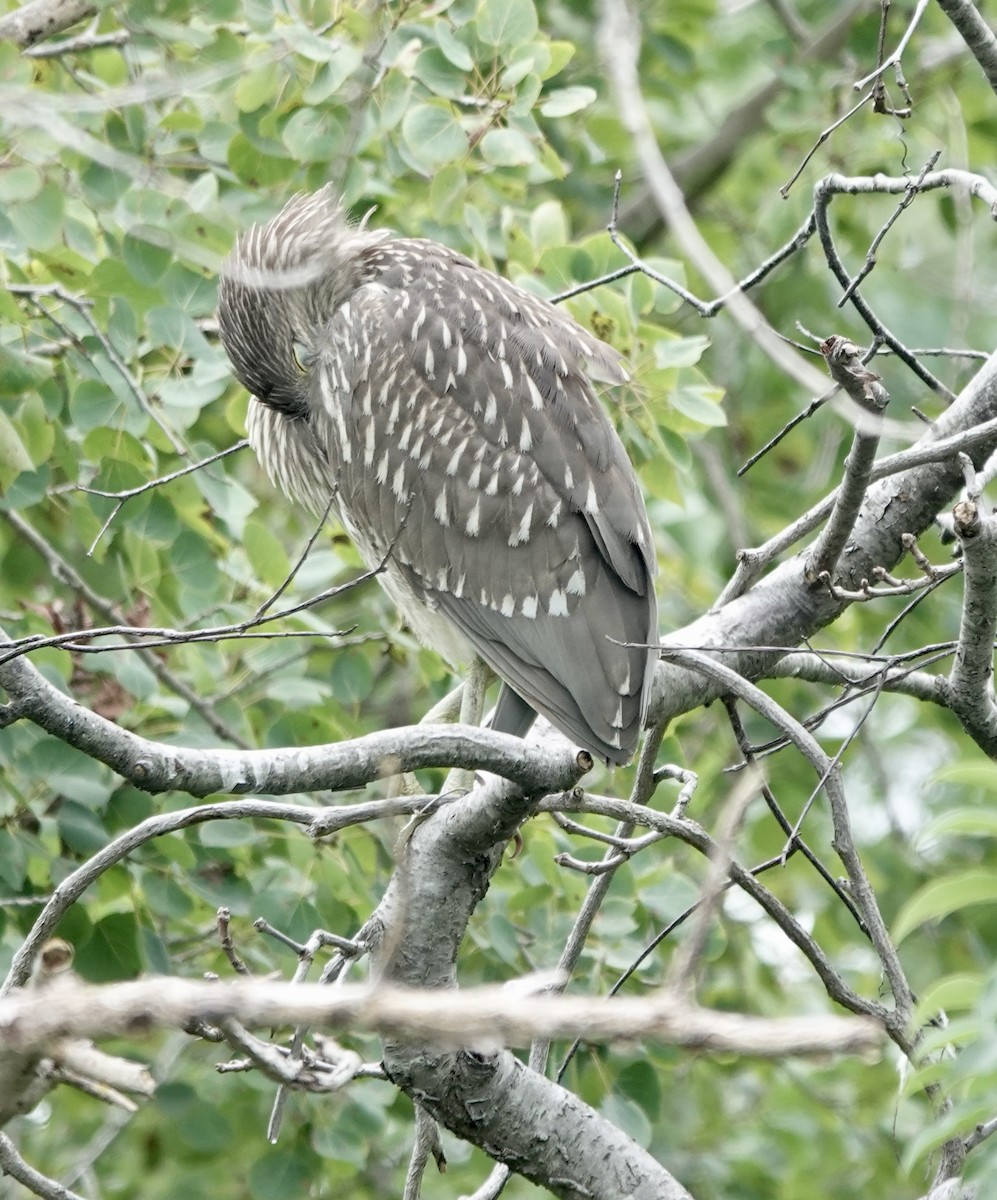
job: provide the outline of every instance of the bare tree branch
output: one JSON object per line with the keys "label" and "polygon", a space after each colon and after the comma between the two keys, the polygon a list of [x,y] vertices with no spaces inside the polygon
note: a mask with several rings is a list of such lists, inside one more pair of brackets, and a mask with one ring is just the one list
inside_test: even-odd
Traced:
{"label": "bare tree branch", "polygon": [[37,45],[25,51],[25,57],[34,58],[55,58],[64,55],[82,53],[106,47],[126,45],[131,39],[129,30],[118,30],[103,34],[94,32],[81,34],[49,45]]}
{"label": "bare tree branch", "polygon": [[579,1034],[594,1042],[652,1038],[705,1051],[767,1057],[790,1055],[863,1054],[881,1048],[884,1032],[875,1021],[853,1017],[817,1016],[766,1018],[697,1008],[665,993],[650,997],[606,999],[577,996],[524,996],[516,1003],[514,988],[491,986],[462,990],[414,989],[385,985],[350,985],[331,990],[318,983],[294,983],[262,979],[219,981],[157,977],[122,983],[93,986],[74,978],[51,985],[43,1006],[31,992],[17,989],[0,1001],[0,1053],[41,1053],[59,1037],[140,1037],[162,1028],[178,1028],[197,1020],[217,1024],[231,1018],[252,1029],[299,1023],[334,1032],[374,1033],[423,1039],[443,1047],[525,1045],[534,1037],[555,1038]]}
{"label": "bare tree branch", "polygon": [[845,475],[837,491],[834,507],[823,532],[813,549],[807,571],[811,580],[833,572],[853,528],[870,481],[872,466],[879,443],[880,417],[889,398],[878,377],[863,366],[859,348],[844,338],[833,336],[820,345],[833,379],[861,411],[864,417],[856,426],[851,449],[845,463]]}
{"label": "bare tree branch", "polygon": [[[201,749],[175,746],[143,739],[75,703],[52,685],[29,663],[19,658],[0,665],[0,684],[10,696],[4,721],[26,718],[111,768],[144,791],[179,790],[194,796],[255,792],[269,795],[359,787],[379,778],[431,766],[460,766],[491,771],[535,786],[542,779],[545,791],[569,786],[593,764],[587,753],[570,749],[563,738],[557,751],[523,743],[520,739],[477,728],[426,725],[382,732],[348,742],[322,746],[264,750]],[[0,647],[8,639],[0,632]]]}
{"label": "bare tree branch", "polygon": [[953,24],[980,65],[992,89],[997,93],[997,36],[983,17],[972,0],[938,0],[939,6]]}
{"label": "bare tree branch", "polygon": [[94,15],[98,6],[85,0],[30,0],[19,8],[0,18],[0,41],[11,41],[23,49],[63,31],[78,22]]}
{"label": "bare tree branch", "polygon": [[942,692],[946,702],[975,742],[992,757],[997,756],[997,706],[993,685],[994,639],[997,632],[997,517],[984,510],[979,498],[968,497],[955,505],[955,530],[963,550],[964,568],[964,592],[961,624],[954,662]]}
{"label": "bare tree branch", "polygon": [[30,1191],[44,1200],[85,1200],[83,1197],[37,1171],[23,1160],[19,1154],[13,1141],[5,1134],[0,1131],[0,1174],[10,1175]]}

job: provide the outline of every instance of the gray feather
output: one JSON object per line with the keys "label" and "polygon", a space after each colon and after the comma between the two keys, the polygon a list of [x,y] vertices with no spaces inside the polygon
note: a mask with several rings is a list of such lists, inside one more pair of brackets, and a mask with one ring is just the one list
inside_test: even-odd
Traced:
{"label": "gray feather", "polygon": [[270,224],[243,234],[221,276],[220,331],[238,376],[253,394],[248,422],[250,439],[272,479],[289,494],[320,510],[334,493],[340,518],[370,565],[391,554],[383,582],[417,632],[455,662],[474,650],[527,702],[575,740],[610,761],[623,762],[633,751],[646,707],[657,642],[654,551],[642,497],[624,448],[597,399],[591,379],[623,380],[618,355],[564,312],[438,244],[352,228],[328,191],[293,200]]}

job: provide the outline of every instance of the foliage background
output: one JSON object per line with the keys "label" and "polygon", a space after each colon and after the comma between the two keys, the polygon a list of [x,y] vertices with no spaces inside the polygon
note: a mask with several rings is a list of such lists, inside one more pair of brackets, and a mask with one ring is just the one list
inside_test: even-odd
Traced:
{"label": "foliage background", "polygon": [[[272,214],[291,193],[334,181],[358,218],[442,241],[548,295],[596,278],[625,262],[606,235],[616,170],[623,171],[621,230],[650,262],[701,291],[656,220],[598,52],[596,11],[582,0],[465,0],[377,4],[138,0],[100,10],[98,32],[128,31],[127,42],[45,59],[0,44],[0,241],[8,290],[0,300],[0,619],[11,636],[120,623],[185,628],[247,619],[284,579],[313,527],[272,490],[247,451],[128,500],[104,530],[116,502],[79,489],[133,489],[242,438],[246,396],[232,381],[214,328],[215,274],[237,231]],[[878,7],[798,4],[807,42],[827,20],[843,29],[819,60],[802,55],[775,4],[685,0],[643,7],[642,83],[664,153],[676,165],[717,144],[725,117],[774,80],[775,92],[710,173],[684,179],[699,228],[736,276],[748,271],[794,234],[810,209],[812,184],[825,173],[914,175],[939,146],[943,165],[986,170],[996,133],[994,97],[939,12],[929,7],[905,67],[917,104],[909,121],[862,110],[828,138],[784,200],[779,192],[821,132],[855,103],[851,83],[875,65]],[[706,610],[733,569],[735,550],[774,534],[837,481],[850,429],[825,409],[738,482],[731,471],[807,403],[723,314],[707,324],[648,278],[634,276],[567,301],[573,312],[626,354],[635,378],[612,407],[639,470],[659,545],[662,629],[677,628]],[[565,1081],[654,1152],[697,1197],[802,1197],[920,1195],[943,1129],[895,1060],[763,1063],[703,1058],[648,1045],[579,1051]],[[250,1075],[216,1076],[217,1048],[166,1037],[151,1052],[164,1081],[153,1101],[127,1122],[63,1088],[20,1124],[21,1152],[47,1174],[95,1195],[210,1198],[399,1194],[411,1140],[411,1104],[388,1084],[363,1081],[336,1099],[297,1098],[276,1148],[263,1137],[273,1086]],[[83,656],[46,648],[31,659],[79,701],[147,736],[187,745],[289,745],[331,741],[417,719],[451,684],[438,659],[402,631],[380,591],[371,584],[280,625],[310,636]],[[348,936],[360,926],[390,875],[395,829],[366,827],[317,847],[284,827],[226,823],[159,840],[106,874],[59,931],[76,945],[79,973],[97,982],[149,972],[228,972],[212,926],[218,905],[231,908],[239,951],[257,972],[293,970],[292,955],[251,931],[258,915],[301,939],[318,925]],[[901,697],[883,697],[846,753],[847,784],[864,857],[888,921],[926,881],[993,872],[992,769],[943,713]],[[107,840],[180,795],[149,798],[35,726],[0,729],[0,965],[5,966],[33,919],[30,903]],[[889,235],[863,294],[908,346],[992,348],[993,233],[984,213],[957,197],[921,196]],[[994,910],[973,887],[951,917],[911,934],[902,951],[915,988],[930,994],[946,978],[952,1042],[967,1049],[937,1067],[955,1105],[951,1127],[966,1130],[995,1112]],[[543,819],[525,829],[523,855],[503,867],[472,924],[460,981],[500,980],[554,963],[584,891],[584,879],[554,864],[555,853],[596,854]],[[749,901],[730,895],[700,972],[703,1003],[769,1015],[826,1010],[829,1002],[803,962]],[[702,864],[667,842],[617,874],[576,983],[603,992],[697,896]],[[813,244],[778,270],[755,297],[776,329],[866,337]],[[766,881],[814,932],[853,987],[875,996],[878,964],[829,890],[796,858]],[[661,756],[700,773],[695,813],[708,826],[726,795],[736,750],[717,705],[672,728]],[[894,651],[950,640],[958,627],[959,589],[949,584],[890,635]],[[854,271],[896,200],[864,197],[834,201],[834,226]],[[312,551],[289,593],[301,599],[360,571],[353,548],[334,535]],[[903,601],[852,607],[821,644],[867,651]],[[489,1168],[485,1157],[448,1138],[449,1175],[426,1182],[431,1196],[473,1191]],[[903,366],[888,358],[879,365],[900,420],[941,406]],[[750,813],[737,854],[748,865],[780,853],[783,837],[762,807]],[[805,768],[785,751],[771,766],[784,807],[798,814],[811,788]],[[801,717],[825,702],[810,686],[784,681],[771,691]],[[852,732],[859,714],[847,707],[819,728],[830,753]],[[663,979],[669,940],[625,987],[637,994]],[[931,364],[956,391],[975,364],[942,358]],[[806,831],[832,864],[827,817],[815,810]],[[970,1162],[970,1176],[995,1168],[986,1143]],[[537,1191],[515,1178],[504,1194],[521,1198]],[[626,774],[593,784],[625,794]]]}

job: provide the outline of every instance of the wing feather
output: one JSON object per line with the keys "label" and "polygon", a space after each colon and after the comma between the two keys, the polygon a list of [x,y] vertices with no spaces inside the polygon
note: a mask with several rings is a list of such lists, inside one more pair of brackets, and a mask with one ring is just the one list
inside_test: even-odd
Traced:
{"label": "wing feather", "polygon": [[657,641],[654,552],[642,498],[625,450],[595,394],[589,372],[622,380],[618,356],[559,309],[433,243],[398,240],[378,243],[370,252],[364,284],[330,322],[313,370],[319,441],[326,443],[343,510],[369,562],[391,550],[391,570],[414,598],[449,619],[473,647],[519,694],[579,742],[616,762],[631,755],[644,711]]}

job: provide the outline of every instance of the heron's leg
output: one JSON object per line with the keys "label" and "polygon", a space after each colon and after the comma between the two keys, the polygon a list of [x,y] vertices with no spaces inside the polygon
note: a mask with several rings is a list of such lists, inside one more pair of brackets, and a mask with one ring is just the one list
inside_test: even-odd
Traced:
{"label": "heron's leg", "polygon": [[497,731],[520,737],[524,737],[536,719],[536,712],[524,699],[507,684],[503,683],[497,704],[491,722],[491,727]]}
{"label": "heron's leg", "polygon": [[[475,656],[471,662],[464,682],[458,719],[462,725],[480,725],[483,714],[486,692],[495,677],[494,673],[481,658]],[[445,791],[469,791],[474,784],[474,775],[472,771],[461,769],[454,769],[449,773],[445,785]]]}
{"label": "heron's leg", "polygon": [[477,725],[481,723],[487,689],[495,678],[495,674],[481,658],[475,656],[470,664],[464,684],[459,715],[460,724]]}
{"label": "heron's leg", "polygon": [[[481,721],[487,689],[495,677],[490,668],[476,655],[470,664],[466,680],[440,700],[421,718],[420,723],[452,723],[457,721],[463,724],[478,725]],[[390,795],[422,795],[423,789],[411,772],[397,777],[389,792]],[[445,790],[469,790],[473,783],[473,773],[455,770],[447,778]]]}

